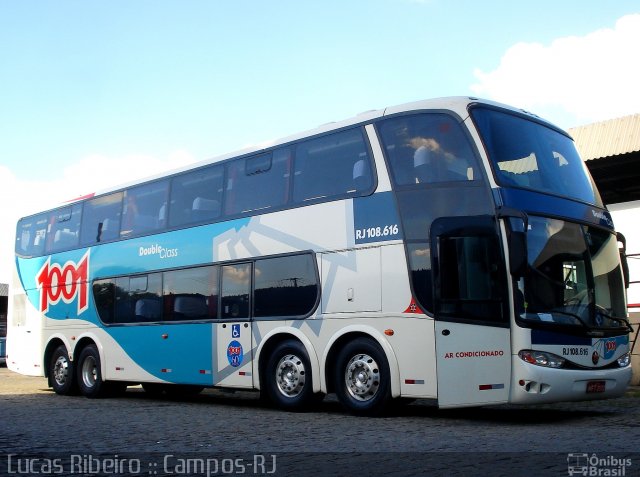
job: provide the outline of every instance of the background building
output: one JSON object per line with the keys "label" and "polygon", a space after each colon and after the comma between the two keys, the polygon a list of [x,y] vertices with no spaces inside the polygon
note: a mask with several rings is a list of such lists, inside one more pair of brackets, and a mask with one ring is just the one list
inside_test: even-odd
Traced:
{"label": "background building", "polygon": [[635,368],[634,383],[640,385],[640,344],[637,344],[640,325],[640,114],[628,116],[575,128],[569,130],[601,193],[603,200],[612,214],[616,229],[625,235],[627,242],[627,254],[629,258],[630,284],[628,291],[628,299],[630,316],[635,332],[632,336],[633,353],[632,364]]}

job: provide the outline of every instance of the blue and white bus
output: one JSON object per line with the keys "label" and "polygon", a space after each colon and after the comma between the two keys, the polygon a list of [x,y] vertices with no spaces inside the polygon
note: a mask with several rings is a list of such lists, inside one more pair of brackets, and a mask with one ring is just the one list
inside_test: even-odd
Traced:
{"label": "blue and white bus", "polygon": [[10,322],[9,367],[22,373],[47,376],[55,393],[97,397],[140,383],[148,392],[196,391],[206,387],[258,390],[283,409],[302,408],[333,392],[346,409],[357,414],[378,414],[395,398],[432,398],[442,408],[504,403],[535,403],[606,398],[622,396],[630,380],[629,337],[623,269],[612,221],[569,135],[528,112],[474,98],[444,98],[413,103],[368,113],[253,149],[110,190],[19,220],[16,238],[16,283]]}

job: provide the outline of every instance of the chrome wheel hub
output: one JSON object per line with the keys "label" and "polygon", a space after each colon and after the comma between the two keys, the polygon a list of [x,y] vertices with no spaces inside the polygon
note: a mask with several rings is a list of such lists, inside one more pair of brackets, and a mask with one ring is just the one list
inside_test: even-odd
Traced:
{"label": "chrome wheel hub", "polygon": [[305,370],[304,365],[301,359],[295,355],[291,354],[287,354],[281,358],[276,368],[276,381],[279,392],[289,398],[297,397],[301,392],[305,383]]}
{"label": "chrome wheel hub", "polygon": [[380,372],[379,367],[375,360],[370,356],[366,354],[358,354],[351,359],[347,365],[345,376],[345,381],[348,392],[355,399],[359,401],[367,401],[374,398],[380,386]]}
{"label": "chrome wheel hub", "polygon": [[66,383],[69,377],[69,363],[68,359],[64,356],[59,356],[56,361],[53,368],[53,377],[57,385],[62,386]]}
{"label": "chrome wheel hub", "polygon": [[96,360],[91,356],[87,356],[87,358],[83,361],[82,366],[81,374],[83,383],[85,387],[90,388],[94,387],[97,380],[97,371]]}

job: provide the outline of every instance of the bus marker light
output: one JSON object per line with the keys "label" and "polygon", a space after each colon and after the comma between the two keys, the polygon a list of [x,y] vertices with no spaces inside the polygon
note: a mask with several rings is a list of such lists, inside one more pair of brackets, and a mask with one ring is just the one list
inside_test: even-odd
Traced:
{"label": "bus marker light", "polygon": [[410,385],[417,384],[425,384],[425,381],[420,379],[405,379],[405,384],[412,384]]}
{"label": "bus marker light", "polygon": [[173,370],[166,368],[164,368],[160,370],[163,373],[171,373],[172,371]]}
{"label": "bus marker light", "polygon": [[168,339],[168,337],[169,335],[165,333],[166,334],[163,334],[161,335],[162,339]]}
{"label": "bus marker light", "polygon": [[385,331],[384,329],[384,334],[388,336],[393,336],[395,332],[394,331],[393,329],[386,329]]}

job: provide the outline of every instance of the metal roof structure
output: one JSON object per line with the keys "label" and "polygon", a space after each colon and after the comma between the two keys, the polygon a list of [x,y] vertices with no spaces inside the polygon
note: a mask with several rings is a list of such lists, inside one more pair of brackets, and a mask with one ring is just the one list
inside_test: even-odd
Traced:
{"label": "metal roof structure", "polygon": [[578,127],[569,130],[582,156],[585,161],[626,154],[640,151],[640,114],[633,115]]}
{"label": "metal roof structure", "polygon": [[632,115],[569,129],[568,131],[572,136],[580,153],[600,190],[603,200],[607,204],[626,202],[640,200],[640,114]]}

